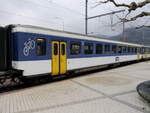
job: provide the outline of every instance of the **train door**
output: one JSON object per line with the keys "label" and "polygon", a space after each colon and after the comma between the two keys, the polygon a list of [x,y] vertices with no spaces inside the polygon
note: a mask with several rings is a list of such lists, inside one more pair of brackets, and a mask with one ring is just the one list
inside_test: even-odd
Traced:
{"label": "train door", "polygon": [[60,42],[60,74],[65,74],[66,73],[67,65],[67,61],[66,48],[66,42]]}
{"label": "train door", "polygon": [[66,73],[67,63],[67,57],[66,46],[66,42],[52,41],[52,75],[66,74],[64,73]]}
{"label": "train door", "polygon": [[140,60],[140,48],[137,48],[137,60]]}

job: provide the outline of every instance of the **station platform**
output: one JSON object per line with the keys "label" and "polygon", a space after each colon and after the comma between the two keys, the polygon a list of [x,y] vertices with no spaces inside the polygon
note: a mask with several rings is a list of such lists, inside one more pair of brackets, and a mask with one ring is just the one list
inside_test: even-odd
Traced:
{"label": "station platform", "polygon": [[150,103],[148,103],[140,97],[136,91],[136,86],[142,82],[150,79],[150,61],[147,61],[139,63],[133,64],[126,66],[94,73],[65,80],[45,84],[27,88],[8,92],[2,93],[0,95],[0,113],[150,113]]}

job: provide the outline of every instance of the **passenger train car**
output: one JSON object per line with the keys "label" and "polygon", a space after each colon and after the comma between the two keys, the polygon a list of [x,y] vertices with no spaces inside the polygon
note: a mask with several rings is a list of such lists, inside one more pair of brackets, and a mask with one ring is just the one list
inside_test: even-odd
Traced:
{"label": "passenger train car", "polygon": [[143,59],[147,59],[150,58],[150,47],[142,45],[122,42],[118,41],[114,41],[103,39],[98,38],[90,36],[78,34],[67,32],[60,31],[44,28],[34,26],[26,25],[8,25],[10,26],[0,28],[0,72],[6,72],[11,74],[13,72],[17,72],[19,76],[30,77],[30,76],[47,75],[51,76],[62,75],[72,71],[82,69],[104,65],[108,65],[113,64],[125,62],[136,61]]}

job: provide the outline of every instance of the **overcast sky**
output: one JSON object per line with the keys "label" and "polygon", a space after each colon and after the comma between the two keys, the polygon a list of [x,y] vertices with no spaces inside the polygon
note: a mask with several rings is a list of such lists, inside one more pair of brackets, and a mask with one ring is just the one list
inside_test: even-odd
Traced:
{"label": "overcast sky", "polygon": [[[85,7],[85,0],[0,0],[1,7],[0,8],[0,24],[2,25],[15,24],[26,24],[39,26],[46,27],[54,29],[62,30],[80,33],[84,33],[84,29]],[[118,20],[117,16],[121,17],[126,13],[120,13],[116,15],[109,15],[104,17],[98,18],[93,19],[88,21],[88,33],[91,34],[113,35],[116,35],[122,32],[122,24],[120,24],[114,27],[109,27],[111,26],[111,22],[114,23],[118,21]],[[126,9],[124,8],[117,8],[110,3],[108,4],[104,4],[97,7],[94,7],[99,0],[89,0],[88,7],[88,16],[92,16],[106,13],[122,9]],[[126,24],[126,28],[131,27],[133,27],[138,24],[141,25],[145,23],[150,25],[150,18],[145,17],[147,18],[142,19],[138,19],[137,21]],[[121,2],[122,1],[126,3],[128,3],[132,1],[144,1],[142,0],[117,0],[117,2]],[[150,5],[144,6],[144,10],[150,11]],[[133,13],[130,15],[134,15],[139,14],[137,13],[143,9],[139,9]]]}

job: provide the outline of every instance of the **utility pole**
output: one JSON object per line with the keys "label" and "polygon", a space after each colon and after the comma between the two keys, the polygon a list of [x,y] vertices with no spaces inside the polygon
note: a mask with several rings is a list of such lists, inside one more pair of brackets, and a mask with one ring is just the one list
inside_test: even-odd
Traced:
{"label": "utility pole", "polygon": [[87,36],[88,28],[88,0],[84,1],[86,2],[85,5],[85,33]]}

